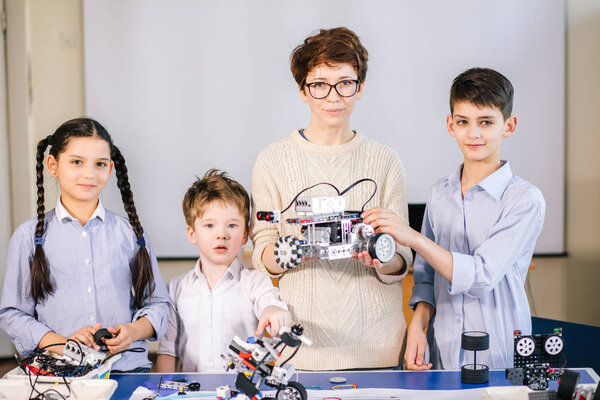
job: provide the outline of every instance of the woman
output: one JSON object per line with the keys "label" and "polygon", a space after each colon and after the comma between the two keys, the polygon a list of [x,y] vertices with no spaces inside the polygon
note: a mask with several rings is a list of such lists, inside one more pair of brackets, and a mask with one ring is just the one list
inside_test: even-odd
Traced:
{"label": "woman", "polygon": [[[408,222],[403,165],[393,150],[375,142],[350,128],[349,120],[356,102],[362,97],[367,68],[368,54],[355,33],[345,27],[321,31],[305,40],[291,55],[291,69],[300,91],[301,98],[310,107],[311,119],[305,129],[294,130],[289,136],[266,147],[257,157],[252,176],[252,197],[254,210],[283,210],[301,190],[320,182],[328,182],[342,190],[362,178],[372,179],[377,185],[376,195],[366,204],[367,208],[378,206],[389,207]],[[274,255],[275,243],[280,236],[301,236],[299,226],[285,223],[273,224],[253,219],[251,235],[254,244],[253,263],[255,267],[279,279],[280,295],[289,306],[293,321],[304,326],[306,336],[314,342],[312,346],[302,346],[294,359],[295,368],[313,370],[390,367],[399,365],[406,327],[402,309],[402,292],[401,281],[413,259],[409,248],[399,247],[391,261],[384,263],[370,257],[367,251],[358,254],[352,259],[307,261],[294,269],[285,270],[278,265]],[[360,210],[373,193],[374,185],[364,181],[345,194],[348,210]],[[302,194],[306,196],[333,195],[326,186],[320,185]],[[293,217],[290,212],[282,220]]]}

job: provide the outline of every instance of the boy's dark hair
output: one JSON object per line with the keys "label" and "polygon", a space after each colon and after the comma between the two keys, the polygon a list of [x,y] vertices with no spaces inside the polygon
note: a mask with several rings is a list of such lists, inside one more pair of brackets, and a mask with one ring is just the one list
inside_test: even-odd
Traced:
{"label": "boy's dark hair", "polygon": [[37,208],[37,223],[35,235],[35,250],[31,268],[31,295],[35,302],[41,302],[54,291],[43,246],[43,240],[45,225],[45,215],[43,177],[43,168],[44,154],[48,146],[50,146],[49,154],[58,159],[61,153],[65,151],[70,139],[76,137],[97,137],[107,142],[110,148],[111,158],[114,163],[118,186],[120,190],[124,207],[140,247],[134,258],[132,274],[135,304],[137,308],[142,308],[144,296],[147,289],[148,296],[152,296],[154,289],[154,280],[151,262],[143,237],[144,231],[138,218],[128,178],[128,173],[124,158],[118,148],[114,145],[110,136],[104,127],[98,122],[89,118],[77,118],[64,123],[51,135],[39,141],[37,145],[36,162]]}
{"label": "boy's dark hair", "polygon": [[501,111],[505,120],[511,115],[514,91],[512,84],[505,76],[494,70],[487,68],[471,68],[458,75],[453,81],[450,93],[450,109],[452,115],[454,106],[457,102],[466,101],[474,104],[478,106],[496,107]]}
{"label": "boy's dark hair", "polygon": [[245,224],[245,228],[248,229],[250,218],[250,204],[249,195],[242,185],[228,176],[226,172],[219,171],[218,169],[210,169],[202,178],[198,178],[187,191],[184,197],[182,205],[186,223],[189,227],[194,227],[195,220],[203,215],[207,207],[211,202],[218,201],[224,204],[232,204],[236,206],[240,213],[244,218]]}
{"label": "boy's dark hair", "polygon": [[357,73],[359,83],[365,82],[367,71],[368,53],[365,47],[361,43],[359,38],[354,32],[347,28],[343,27],[328,29],[321,29],[319,33],[306,38],[303,43],[294,49],[290,57],[290,61],[291,71],[299,87],[303,88],[306,83],[306,78],[309,72],[318,65],[323,64],[330,66],[334,64],[348,63],[352,65]]}

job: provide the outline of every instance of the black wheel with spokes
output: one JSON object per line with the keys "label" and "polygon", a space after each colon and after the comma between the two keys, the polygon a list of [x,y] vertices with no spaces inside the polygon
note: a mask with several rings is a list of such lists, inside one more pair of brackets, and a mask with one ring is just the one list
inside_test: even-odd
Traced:
{"label": "black wheel with spokes", "polygon": [[290,381],[284,388],[277,391],[276,396],[277,400],[307,400],[308,396],[307,397],[307,392],[303,385],[298,382]]}

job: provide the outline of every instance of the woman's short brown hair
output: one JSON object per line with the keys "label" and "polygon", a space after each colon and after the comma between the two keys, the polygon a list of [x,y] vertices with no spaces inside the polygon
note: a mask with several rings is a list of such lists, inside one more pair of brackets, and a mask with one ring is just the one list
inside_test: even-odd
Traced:
{"label": "woman's short brown hair", "polygon": [[290,57],[291,72],[300,88],[305,85],[307,74],[317,66],[323,64],[330,66],[334,64],[348,63],[352,65],[356,71],[360,83],[365,82],[367,71],[368,53],[365,47],[361,43],[359,37],[350,29],[343,27],[328,29],[321,29],[318,34],[313,35],[306,38],[303,43],[294,49]]}
{"label": "woman's short brown hair", "polygon": [[228,176],[227,173],[214,169],[210,169],[202,178],[198,178],[192,185],[185,194],[182,206],[187,225],[193,228],[195,220],[203,215],[206,209],[211,202],[218,201],[224,204],[230,204],[235,206],[244,218],[246,229],[248,228],[250,216],[249,213],[250,203],[248,194],[242,185]]}

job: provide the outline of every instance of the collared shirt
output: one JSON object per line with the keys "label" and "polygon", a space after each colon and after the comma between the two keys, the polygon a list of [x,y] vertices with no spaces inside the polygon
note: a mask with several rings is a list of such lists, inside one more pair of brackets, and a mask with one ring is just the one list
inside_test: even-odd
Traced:
{"label": "collared shirt", "polygon": [[491,368],[504,368],[513,366],[514,342],[514,330],[522,330],[524,334],[531,334],[531,315],[524,287],[536,240],[541,231],[545,214],[545,202],[539,189],[512,173],[508,162],[503,161],[503,166],[468,190],[463,199],[461,191],[462,164],[455,173],[437,183],[430,192],[422,227],[423,234],[453,254],[453,274],[451,283],[438,274],[423,258],[417,255],[414,266],[415,284],[410,304],[413,308],[421,301],[432,304],[436,309],[433,322],[429,324],[428,335],[430,361],[434,363],[434,368],[447,369],[457,369],[468,362],[472,363],[473,352],[461,350],[461,335],[463,331],[479,330],[489,333],[489,351],[477,351],[477,362],[487,365]]}
{"label": "collared shirt", "polygon": [[[155,284],[153,297],[145,298],[141,310],[135,307],[132,292],[132,262],[139,247],[136,242],[136,237],[127,219],[104,209],[101,202],[83,227],[63,206],[59,198],[56,208],[46,213],[43,246],[55,292],[36,305],[30,294],[30,269],[35,249],[34,241],[37,219],[27,221],[17,228],[10,241],[0,308],[0,326],[10,337],[20,354],[29,355],[34,351],[44,335],[51,331],[68,338],[76,331],[86,326],[94,326],[98,321],[105,327],[132,322],[143,316],[149,320],[155,331],[155,340],[163,335],[167,328],[169,308],[167,291],[147,237],[145,237],[152,264]],[[112,365],[114,370],[129,370],[140,367],[150,367],[145,340],[132,342],[130,348],[141,347],[147,351],[138,353],[126,352]]]}
{"label": "collared shirt", "polygon": [[236,259],[211,291],[201,269],[199,259],[193,270],[174,278],[169,282],[168,287],[171,303],[171,312],[168,331],[160,343],[158,354],[166,354],[176,357],[183,372],[224,372],[225,365],[220,354],[225,354],[229,344],[235,335],[244,340],[255,333],[259,319],[266,307],[273,305],[287,310],[287,306],[278,298],[278,288],[274,287],[270,279],[258,271],[247,269]]}

